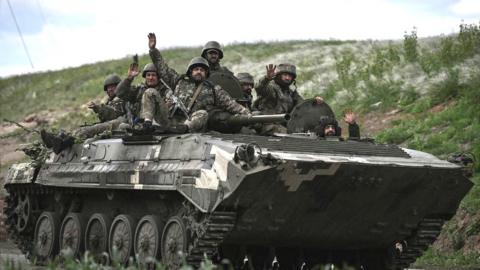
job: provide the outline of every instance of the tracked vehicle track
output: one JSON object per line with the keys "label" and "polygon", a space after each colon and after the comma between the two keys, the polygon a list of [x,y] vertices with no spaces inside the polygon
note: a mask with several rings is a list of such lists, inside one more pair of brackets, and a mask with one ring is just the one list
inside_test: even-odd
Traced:
{"label": "tracked vehicle track", "polygon": [[194,244],[187,257],[187,262],[195,267],[199,267],[201,262],[204,258],[204,254],[214,262],[218,261],[218,248],[230,231],[234,228],[236,220],[236,212],[224,212],[220,211],[212,213],[206,223],[203,235],[199,236],[194,242]]}
{"label": "tracked vehicle track", "polygon": [[446,220],[439,218],[424,218],[419,224],[414,235],[410,238],[406,240],[406,247],[400,255],[396,255],[391,262],[391,269],[401,269],[406,268],[418,258],[422,255],[425,250],[436,240],[442,229],[442,227]]}

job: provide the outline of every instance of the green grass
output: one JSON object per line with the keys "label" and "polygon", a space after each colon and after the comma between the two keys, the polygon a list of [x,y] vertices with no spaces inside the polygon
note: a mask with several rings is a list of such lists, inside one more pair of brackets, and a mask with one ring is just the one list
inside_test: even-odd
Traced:
{"label": "green grass", "polygon": [[480,253],[476,252],[466,254],[461,251],[452,252],[448,254],[444,254],[429,248],[421,258],[416,261],[415,266],[418,267],[426,266],[431,267],[439,266],[444,267],[456,267],[460,266],[465,267],[471,267],[475,270],[480,264]]}

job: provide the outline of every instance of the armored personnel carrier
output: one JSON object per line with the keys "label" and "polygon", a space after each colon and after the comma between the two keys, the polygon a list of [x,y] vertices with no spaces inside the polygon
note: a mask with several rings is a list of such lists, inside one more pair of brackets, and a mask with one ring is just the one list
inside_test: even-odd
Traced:
{"label": "armored personnel carrier", "polygon": [[[308,132],[318,117],[301,118],[305,111],[327,114],[333,114],[328,106],[307,101],[294,110],[287,125],[291,134],[266,136],[212,132],[189,134],[167,134],[120,136],[77,144],[59,154],[51,153],[45,162],[16,164],[10,168],[5,186],[8,192],[6,213],[8,228],[11,237],[28,258],[41,264],[58,255],[60,250],[68,249],[77,257],[87,250],[99,261],[106,263],[113,258],[126,265],[132,255],[140,263],[147,263],[152,259],[160,260],[171,269],[178,268],[184,260],[197,267],[206,255],[216,263],[227,257],[234,266],[247,265],[255,269],[273,268],[298,269],[324,263],[346,263],[369,269],[402,269],[414,261],[436,239],[444,223],[454,215],[461,200],[472,185],[461,166],[441,160],[429,154],[392,145],[378,144],[369,140],[342,140],[338,138],[322,139]],[[288,116],[280,115],[268,120],[268,116],[247,119],[220,117],[225,125],[287,120]]]}

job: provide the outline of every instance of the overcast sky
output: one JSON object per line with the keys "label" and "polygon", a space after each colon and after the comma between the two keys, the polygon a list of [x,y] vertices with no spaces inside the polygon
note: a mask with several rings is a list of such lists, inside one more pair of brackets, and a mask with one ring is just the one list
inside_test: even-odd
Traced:
{"label": "overcast sky", "polygon": [[[419,37],[449,34],[458,31],[460,22],[479,24],[480,20],[480,0],[356,0],[245,0],[239,1],[217,0],[176,0],[156,1],[138,0],[132,1],[104,0],[0,0],[0,77],[16,74],[59,69],[104,60],[120,58],[129,55],[147,52],[147,32],[157,33],[157,47],[200,46],[209,40],[217,40],[225,45],[235,42],[246,42],[301,39],[401,39],[405,31],[410,31],[416,25]],[[11,10],[15,15],[33,66],[30,62],[14,21]]]}

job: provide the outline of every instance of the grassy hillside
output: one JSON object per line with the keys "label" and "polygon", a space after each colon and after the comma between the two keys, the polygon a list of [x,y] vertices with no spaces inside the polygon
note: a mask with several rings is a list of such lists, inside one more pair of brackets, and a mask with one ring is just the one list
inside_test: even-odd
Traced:
{"label": "grassy hillside", "polygon": [[[235,44],[225,47],[225,57],[222,63],[235,72],[251,72],[257,79],[265,73],[265,65],[270,63],[291,62],[298,66],[297,89],[306,97],[322,95],[339,116],[345,109],[352,109],[360,115],[360,122],[363,135],[374,137],[381,142],[399,144],[406,147],[428,152],[443,158],[457,152],[470,152],[480,159],[480,106],[480,25],[461,25],[457,35],[417,39],[416,28],[396,41],[296,41],[273,43]],[[71,129],[83,123],[96,121],[85,105],[89,100],[103,98],[102,83],[106,75],[116,73],[125,76],[131,57],[118,60],[91,64],[75,68],[0,79],[0,119],[6,118],[18,121],[33,113],[46,119],[45,124],[51,127]],[[475,186],[463,201],[457,215],[445,228],[439,240],[418,263],[441,265],[480,265],[480,193],[480,177],[474,177]],[[162,51],[169,64],[179,72],[184,71],[189,60],[200,53],[201,48],[179,48]],[[34,139],[35,135],[22,135],[15,138],[15,143]],[[148,55],[144,54],[139,58],[142,65],[149,61]],[[478,161],[474,169],[478,172],[480,167]],[[142,77],[135,80],[140,83]],[[22,134],[17,130],[15,134]]]}

